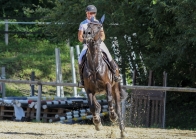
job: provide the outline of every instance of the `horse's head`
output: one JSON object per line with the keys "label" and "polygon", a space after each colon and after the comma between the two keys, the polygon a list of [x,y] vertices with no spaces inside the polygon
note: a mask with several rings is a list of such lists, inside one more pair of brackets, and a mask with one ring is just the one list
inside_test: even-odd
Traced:
{"label": "horse's head", "polygon": [[84,35],[84,38],[88,40],[88,41],[92,41],[97,42],[99,39],[100,41],[100,33],[102,29],[103,25],[102,27],[102,24],[104,20],[105,16],[103,15],[100,21],[96,20],[93,18],[91,18],[91,22],[89,23],[88,24],[87,28]]}
{"label": "horse's head", "polygon": [[87,40],[96,42],[97,41],[100,39],[100,33],[102,26],[102,24],[97,21],[92,22],[88,23],[88,26],[85,32],[84,38],[88,39]]}

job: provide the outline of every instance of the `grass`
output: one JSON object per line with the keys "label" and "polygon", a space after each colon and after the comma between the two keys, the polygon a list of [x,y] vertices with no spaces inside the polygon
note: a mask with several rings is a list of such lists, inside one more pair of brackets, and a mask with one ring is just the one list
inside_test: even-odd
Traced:
{"label": "grass", "polygon": [[[35,73],[35,80],[39,80],[49,82],[56,81],[55,48],[60,48],[60,54],[62,69],[63,81],[68,82],[72,82],[71,66],[70,57],[70,47],[63,43],[55,44],[50,42],[46,40],[33,40],[35,39],[30,40],[25,38],[10,38],[9,45],[5,45],[4,41],[0,42],[0,67],[5,67],[6,71],[6,78],[9,79],[30,80],[31,76],[31,72],[34,71]],[[19,96],[17,95],[30,96],[30,85],[18,84],[13,84],[9,83],[11,84],[6,84],[6,96]],[[56,95],[56,87],[48,86],[43,86],[43,94],[48,95]],[[71,96],[73,91],[72,87],[64,87],[65,95]],[[77,60],[75,63],[77,77],[79,77],[78,74]],[[76,54],[75,57],[76,59]]]}

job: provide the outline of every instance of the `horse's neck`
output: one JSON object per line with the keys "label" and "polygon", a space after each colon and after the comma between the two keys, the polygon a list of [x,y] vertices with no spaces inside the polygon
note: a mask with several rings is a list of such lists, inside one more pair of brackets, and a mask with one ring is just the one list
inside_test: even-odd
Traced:
{"label": "horse's neck", "polygon": [[98,47],[100,49],[95,49],[95,46],[93,49],[92,47],[90,48],[95,50],[91,50],[89,49],[87,53],[87,62],[89,69],[93,71],[97,71],[101,65],[103,60],[102,57],[102,52],[100,48]]}

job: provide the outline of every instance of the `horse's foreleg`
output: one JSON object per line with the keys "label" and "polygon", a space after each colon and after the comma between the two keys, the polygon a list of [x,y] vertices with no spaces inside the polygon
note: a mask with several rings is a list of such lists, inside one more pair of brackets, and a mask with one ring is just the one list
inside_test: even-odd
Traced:
{"label": "horse's foreleg", "polygon": [[95,129],[99,131],[101,128],[102,127],[100,115],[101,107],[99,103],[97,101],[95,95],[91,94],[93,93],[88,93],[88,97],[89,101],[88,100],[89,104],[90,110],[93,116],[93,122],[95,126]]}
{"label": "horse's foreleg", "polygon": [[93,97],[93,102],[95,109],[95,115],[93,115],[93,122],[95,126],[95,129],[99,131],[100,129],[101,131],[102,125],[100,116],[101,106],[96,99],[95,94]]}
{"label": "horse's foreleg", "polygon": [[107,92],[107,97],[109,109],[109,116],[111,121],[114,122],[118,119],[117,113],[116,115],[113,105],[113,101],[112,103],[113,99],[111,92],[112,94],[112,88],[111,84],[108,83],[107,86],[107,90],[106,88]]}

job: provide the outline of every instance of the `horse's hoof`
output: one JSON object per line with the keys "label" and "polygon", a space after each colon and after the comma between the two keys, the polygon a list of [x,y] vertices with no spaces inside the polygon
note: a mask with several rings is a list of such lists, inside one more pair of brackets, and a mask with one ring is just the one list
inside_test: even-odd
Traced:
{"label": "horse's hoof", "polygon": [[99,131],[102,129],[102,124],[100,123],[96,125],[95,124],[95,128],[98,132]]}
{"label": "horse's hoof", "polygon": [[125,131],[122,131],[121,134],[121,139],[126,139],[128,135],[127,134]]}
{"label": "horse's hoof", "polygon": [[118,117],[118,115],[114,112],[112,112],[112,114],[111,112],[109,116],[110,120],[110,121],[114,122],[113,123],[117,121]]}
{"label": "horse's hoof", "polygon": [[110,117],[110,119],[113,123],[117,121],[118,117],[117,115],[113,118]]}

